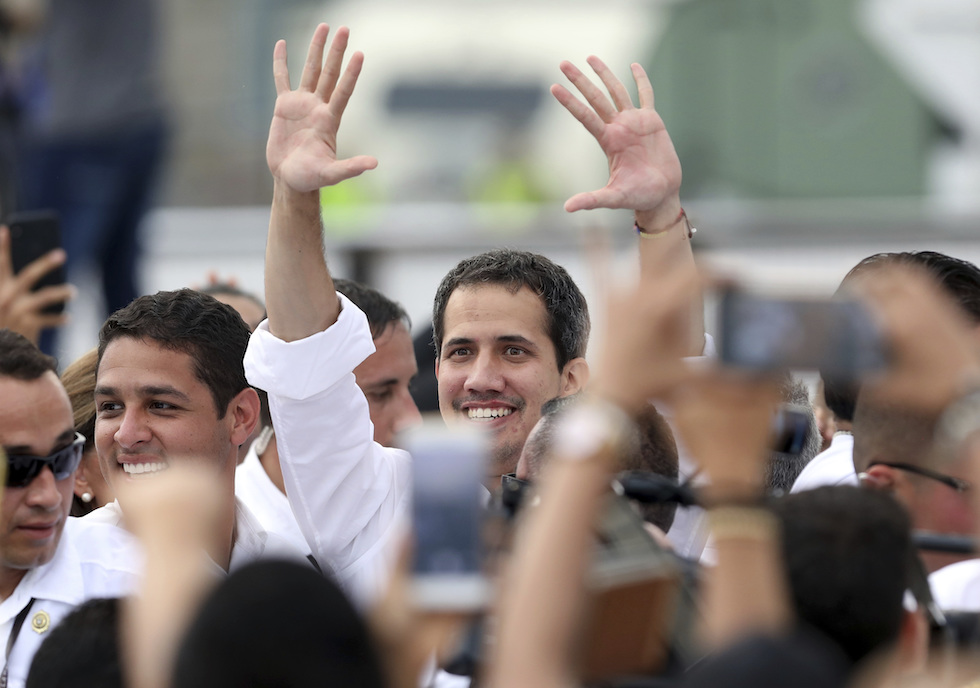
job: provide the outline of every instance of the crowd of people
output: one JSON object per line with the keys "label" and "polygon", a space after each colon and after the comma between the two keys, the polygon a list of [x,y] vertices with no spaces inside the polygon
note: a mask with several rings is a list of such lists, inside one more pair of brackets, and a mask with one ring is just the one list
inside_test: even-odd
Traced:
{"label": "crowd of people", "polygon": [[[324,250],[319,190],[367,172],[379,163],[370,156],[339,157],[337,134],[365,58],[347,54],[349,30],[317,26],[296,88],[291,85],[284,41],[274,47],[276,99],[266,155],[274,182],[262,299],[223,284],[140,296],[107,317],[94,350],[64,368],[36,347],[52,292],[31,292],[31,285],[64,255],[48,255],[18,275],[10,274],[8,233],[0,228],[0,437],[7,461],[0,524],[0,646],[6,647],[0,686],[439,686],[815,686],[969,685],[979,677],[980,568],[974,549],[980,396],[980,360],[975,333],[980,304],[980,268],[935,252],[880,254],[863,261],[844,279],[837,297],[859,300],[887,343],[886,366],[867,377],[825,376],[817,399],[786,370],[744,371],[721,363],[703,316],[706,280],[692,253],[693,228],[681,204],[681,167],[642,66],[631,65],[639,103],[599,58],[587,59],[604,90],[571,62],[559,68],[577,92],[555,84],[552,95],[594,137],[609,161],[609,183],[565,202],[568,213],[604,207],[634,211],[639,271],[635,281],[602,294],[603,326],[589,361],[590,306],[566,270],[543,255],[502,248],[463,260],[444,277],[433,299],[433,331],[439,410],[447,426],[483,432],[491,445],[478,506],[484,516],[490,598],[479,605],[446,598],[423,606],[413,594],[413,457],[398,445],[400,433],[422,421],[410,391],[417,368],[407,315],[398,302],[366,286],[333,277]],[[776,419],[796,419],[797,438],[777,441]]]}

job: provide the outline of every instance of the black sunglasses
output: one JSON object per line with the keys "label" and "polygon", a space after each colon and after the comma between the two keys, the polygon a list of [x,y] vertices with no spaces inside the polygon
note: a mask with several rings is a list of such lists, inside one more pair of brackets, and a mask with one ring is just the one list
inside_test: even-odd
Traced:
{"label": "black sunglasses", "polygon": [[911,464],[896,462],[873,462],[868,466],[882,465],[916,474],[939,482],[961,493],[970,490],[972,486],[970,482],[962,479],[957,478],[925,468]]}
{"label": "black sunglasses", "polygon": [[13,488],[26,487],[40,474],[46,466],[51,468],[56,480],[60,481],[70,476],[78,466],[84,449],[85,437],[77,432],[72,443],[48,456],[42,457],[27,455],[8,454],[7,458],[8,462],[6,486]]}

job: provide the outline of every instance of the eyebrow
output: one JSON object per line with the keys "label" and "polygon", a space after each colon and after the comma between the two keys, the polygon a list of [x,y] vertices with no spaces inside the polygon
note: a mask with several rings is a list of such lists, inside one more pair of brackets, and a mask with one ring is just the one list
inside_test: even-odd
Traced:
{"label": "eyebrow", "polygon": [[[502,335],[495,338],[494,342],[505,343],[517,343],[526,345],[532,347],[536,347],[535,343],[521,335]],[[475,341],[471,338],[457,337],[444,342],[443,347],[447,347],[471,344]]]}
{"label": "eyebrow", "polygon": [[[56,438],[52,452],[63,448],[75,438],[75,432],[74,428],[69,428],[64,431]],[[6,453],[12,455],[32,455],[33,451],[32,447],[28,445],[14,445],[12,446],[6,446],[3,448]]]}
{"label": "eyebrow", "polygon": [[[177,398],[185,401],[189,401],[189,397],[185,394],[174,387],[167,385],[146,385],[137,388],[137,392],[142,396],[167,396]],[[118,389],[108,386],[96,386],[95,393],[96,396],[107,396],[109,397],[118,396]]]}

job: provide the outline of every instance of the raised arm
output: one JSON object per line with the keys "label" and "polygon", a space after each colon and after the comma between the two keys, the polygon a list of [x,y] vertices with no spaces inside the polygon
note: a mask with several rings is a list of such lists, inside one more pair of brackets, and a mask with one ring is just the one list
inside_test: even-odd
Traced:
{"label": "raised arm", "polygon": [[285,41],[278,41],[274,51],[274,74],[277,98],[267,146],[267,161],[275,182],[265,266],[265,294],[271,333],[286,341],[294,341],[323,330],[336,321],[340,307],[324,257],[320,214],[319,189],[359,175],[377,166],[377,159],[367,156],[337,159],[337,130],[363,64],[363,54],[355,51],[342,73],[341,69],[350,31],[344,26],[337,31],[324,61],[323,54],[329,30],[327,24],[319,24],[313,36],[298,88],[291,90]]}
{"label": "raised arm", "polygon": [[[654,277],[663,273],[667,266],[680,266],[692,276],[697,274],[690,242],[690,226],[682,210],[679,194],[682,176],[680,163],[663,121],[654,108],[654,93],[648,77],[639,63],[630,66],[638,91],[639,107],[635,107],[624,85],[599,58],[592,56],[587,60],[608,91],[608,97],[574,65],[567,61],[560,63],[561,70],[585,99],[585,104],[563,86],[556,84],[551,87],[552,94],[594,137],[608,158],[609,180],[602,189],[575,194],[564,204],[567,212],[600,208],[634,210],[638,235],[641,272]],[[691,332],[685,350],[687,356],[700,356],[704,348],[703,304],[697,280],[691,280],[696,296],[692,302]]]}

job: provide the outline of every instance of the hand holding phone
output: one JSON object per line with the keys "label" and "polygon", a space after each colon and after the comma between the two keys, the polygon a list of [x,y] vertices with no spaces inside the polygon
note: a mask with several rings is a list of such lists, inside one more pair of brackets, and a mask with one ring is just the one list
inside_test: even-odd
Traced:
{"label": "hand holding phone", "polygon": [[64,313],[65,303],[74,296],[74,289],[64,281],[65,252],[61,249],[56,217],[46,213],[10,216],[11,227],[0,225],[0,326],[16,331],[36,343],[43,328],[62,326],[68,318]]}

